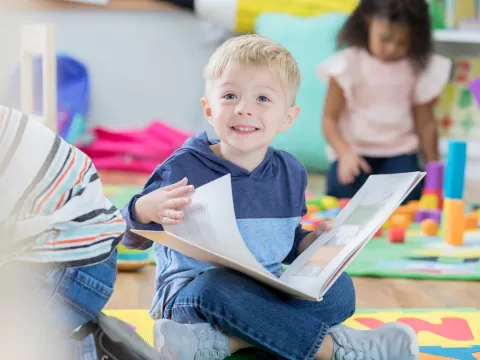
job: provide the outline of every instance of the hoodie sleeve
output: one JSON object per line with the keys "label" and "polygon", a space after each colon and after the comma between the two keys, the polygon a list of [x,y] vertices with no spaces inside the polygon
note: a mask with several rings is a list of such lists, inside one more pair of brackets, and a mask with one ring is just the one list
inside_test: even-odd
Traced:
{"label": "hoodie sleeve", "polygon": [[[284,261],[285,264],[291,264],[299,255],[298,249],[301,242],[305,236],[311,232],[302,228],[302,224],[300,223],[296,228],[294,237],[294,241],[292,249]],[[307,183],[307,174],[306,169],[302,167],[302,181],[301,206],[300,219],[307,214],[307,208],[305,195]]]}
{"label": "hoodie sleeve", "polygon": [[151,247],[153,243],[152,241],[132,232],[131,230],[140,230],[163,231],[163,227],[159,224],[156,223],[142,224],[136,221],[134,209],[136,201],[141,197],[163,187],[176,183],[185,177],[185,172],[181,170],[181,167],[173,168],[171,162],[166,162],[156,168],[146,183],[142,192],[134,196],[125,207],[121,211],[127,225],[127,230],[122,241],[123,244],[126,248],[131,249],[145,250]]}

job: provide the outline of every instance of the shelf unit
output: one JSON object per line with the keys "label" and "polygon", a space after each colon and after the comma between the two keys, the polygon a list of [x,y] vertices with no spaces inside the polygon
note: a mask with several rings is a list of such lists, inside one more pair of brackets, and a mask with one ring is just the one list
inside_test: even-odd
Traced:
{"label": "shelf unit", "polygon": [[462,43],[467,43],[480,44],[480,31],[466,30],[434,30],[434,39],[439,42]]}

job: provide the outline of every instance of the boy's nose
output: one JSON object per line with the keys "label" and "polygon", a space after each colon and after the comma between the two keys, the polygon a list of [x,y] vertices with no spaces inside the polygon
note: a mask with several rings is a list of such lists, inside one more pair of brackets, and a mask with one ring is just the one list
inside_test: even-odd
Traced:
{"label": "boy's nose", "polygon": [[239,104],[239,105],[236,110],[236,114],[242,116],[252,116],[252,112],[247,108],[246,104]]}

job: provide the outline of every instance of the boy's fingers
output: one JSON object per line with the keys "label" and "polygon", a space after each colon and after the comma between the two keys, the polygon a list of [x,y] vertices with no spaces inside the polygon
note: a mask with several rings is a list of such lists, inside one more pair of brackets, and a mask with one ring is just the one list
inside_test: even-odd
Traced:
{"label": "boy's fingers", "polygon": [[164,190],[169,191],[170,191],[175,189],[181,186],[183,186],[187,184],[188,183],[188,179],[186,177],[176,183],[166,186],[160,189]]}
{"label": "boy's fingers", "polygon": [[161,217],[165,217],[173,219],[179,219],[183,218],[184,214],[183,211],[179,211],[171,209],[166,209],[168,210],[164,210],[158,215]]}
{"label": "boy's fingers", "polygon": [[174,219],[167,217],[160,217],[159,219],[159,223],[163,225],[175,225],[181,222],[177,219]]}
{"label": "boy's fingers", "polygon": [[188,186],[184,186],[176,188],[172,190],[167,193],[167,198],[173,199],[176,198],[182,197],[188,194],[194,190],[194,189],[193,185],[186,185]]}
{"label": "boy's fingers", "polygon": [[164,207],[166,209],[178,209],[188,205],[192,202],[192,199],[190,198],[186,198],[181,197],[177,198],[174,198],[169,200],[165,202]]}

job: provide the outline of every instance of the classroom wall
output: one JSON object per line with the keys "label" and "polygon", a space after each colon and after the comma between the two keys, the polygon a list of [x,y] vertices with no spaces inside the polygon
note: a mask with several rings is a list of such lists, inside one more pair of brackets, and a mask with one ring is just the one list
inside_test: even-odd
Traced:
{"label": "classroom wall", "polygon": [[38,12],[26,12],[16,15],[12,20],[8,55],[3,60],[7,65],[0,78],[11,77],[18,62],[20,22],[40,22],[56,24],[57,51],[65,52],[84,63],[89,69],[91,80],[91,105],[89,117],[89,125],[101,124],[109,127],[118,128],[143,126],[153,118],[159,118],[184,130],[198,131],[204,130],[207,126],[202,114],[199,100],[203,93],[202,68],[217,44],[217,35],[213,29],[188,12],[178,11],[155,11],[150,13],[142,11],[84,10],[51,10]]}

